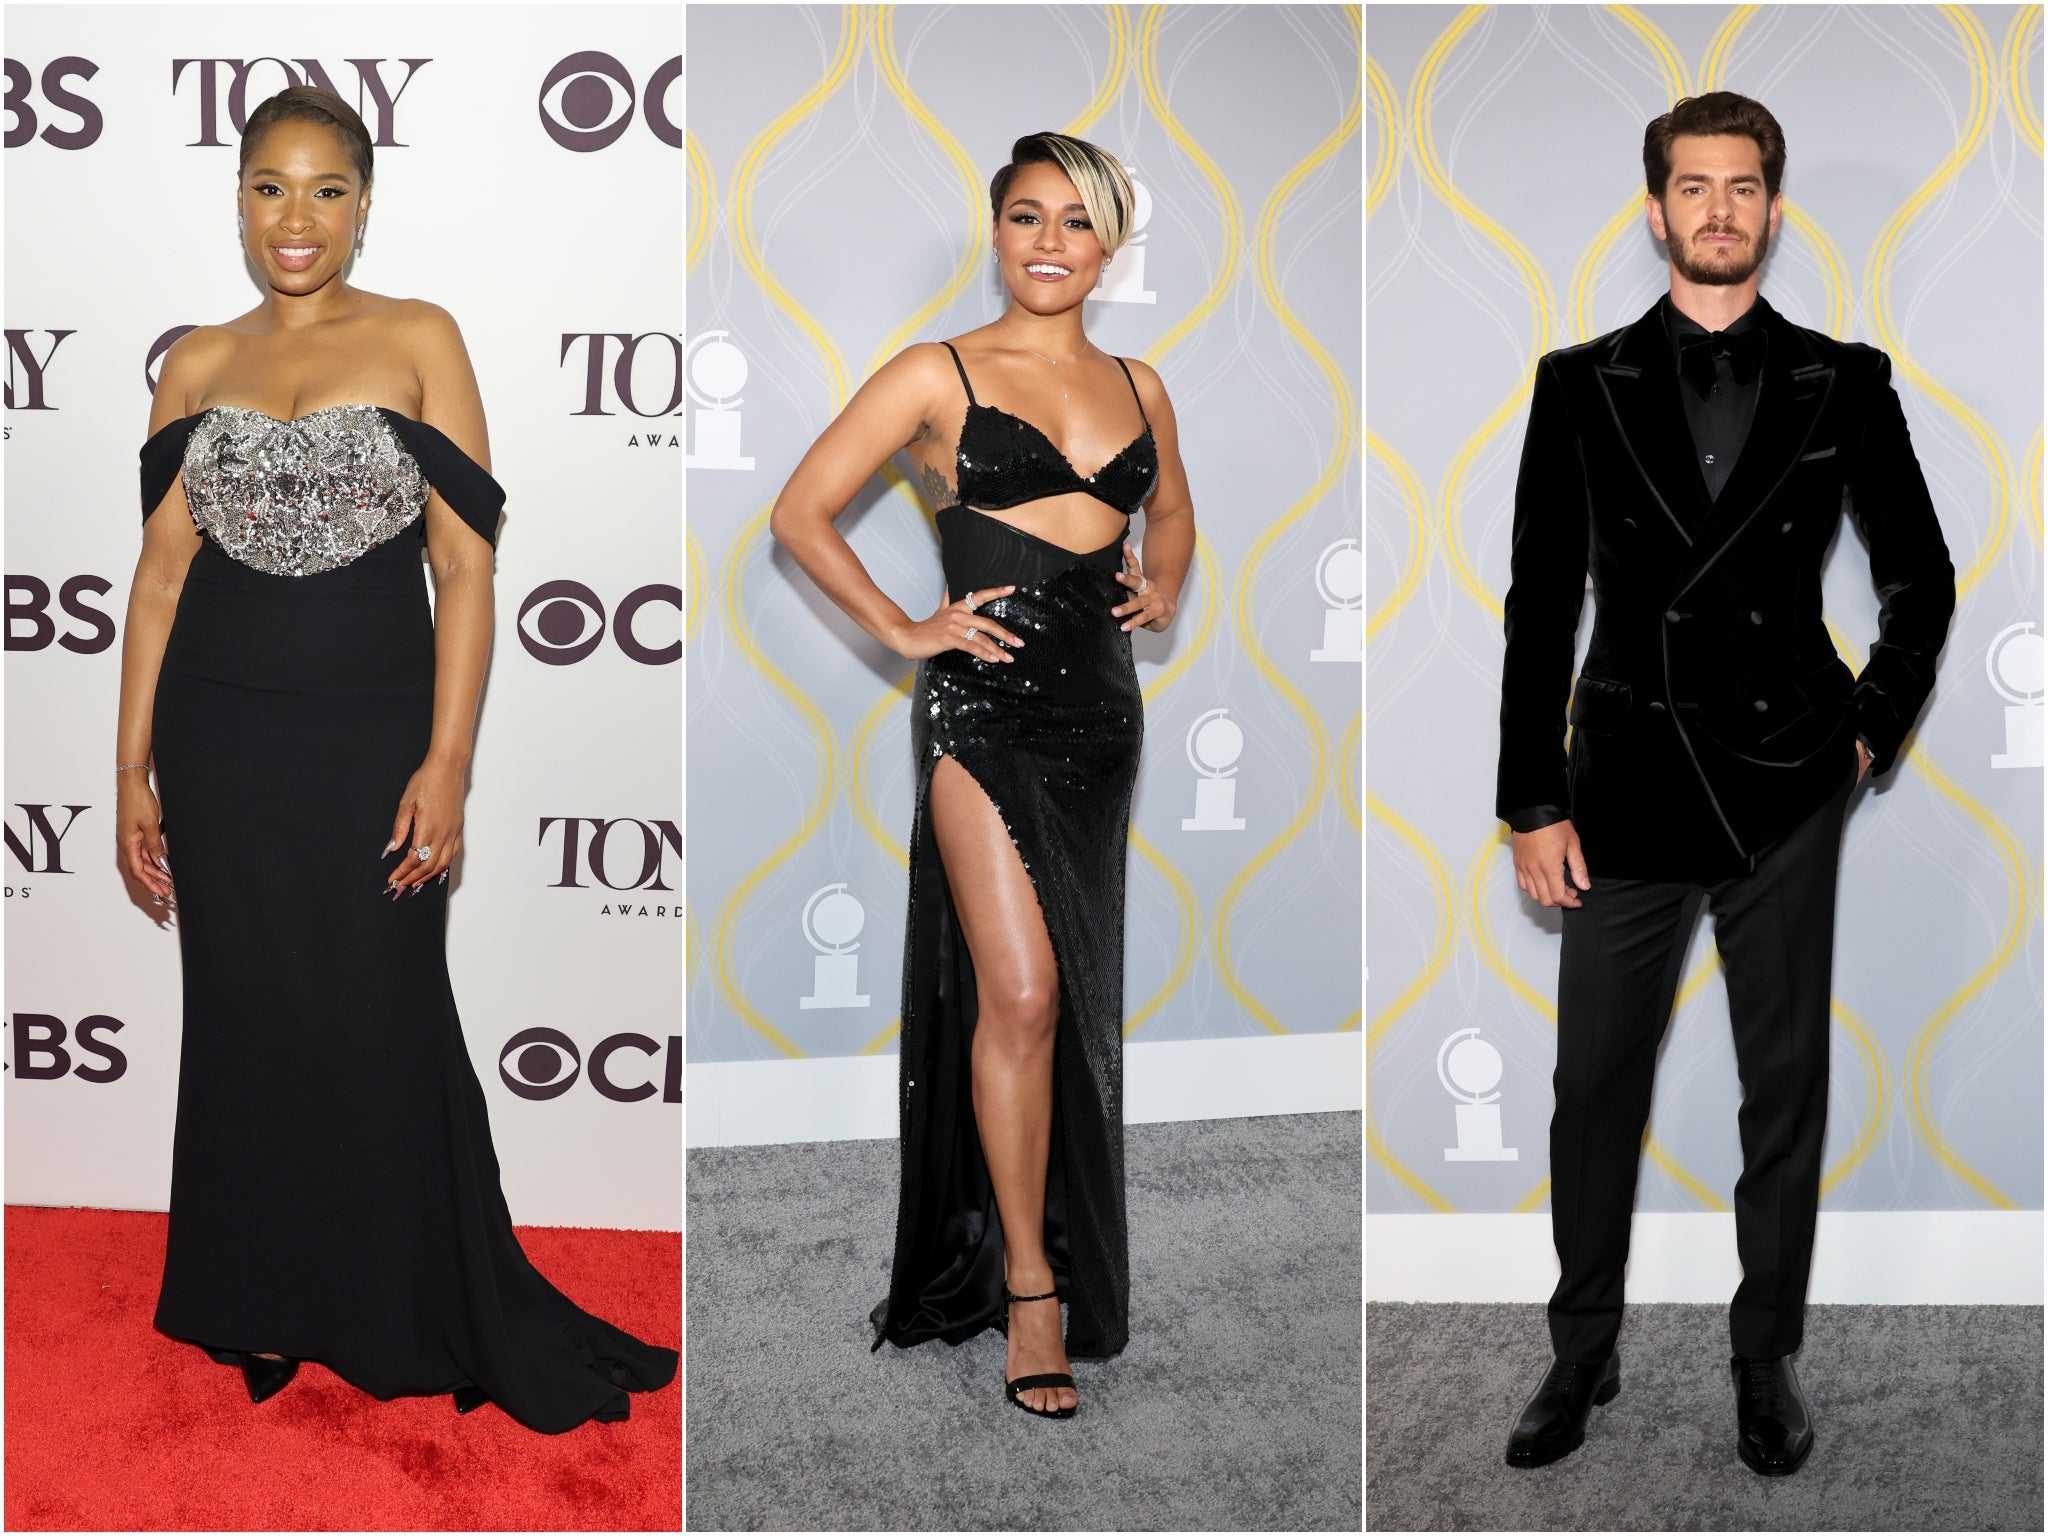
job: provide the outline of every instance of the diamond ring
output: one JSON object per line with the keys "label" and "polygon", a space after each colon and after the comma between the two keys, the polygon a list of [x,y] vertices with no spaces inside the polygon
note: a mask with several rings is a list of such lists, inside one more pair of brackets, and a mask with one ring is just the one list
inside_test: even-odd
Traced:
{"label": "diamond ring", "polygon": [[431,846],[423,844],[415,847],[411,850],[422,863],[428,861],[431,856],[432,850]]}
{"label": "diamond ring", "polygon": [[970,590],[965,596],[964,603],[967,612],[972,613],[977,610],[978,604],[975,592]]}

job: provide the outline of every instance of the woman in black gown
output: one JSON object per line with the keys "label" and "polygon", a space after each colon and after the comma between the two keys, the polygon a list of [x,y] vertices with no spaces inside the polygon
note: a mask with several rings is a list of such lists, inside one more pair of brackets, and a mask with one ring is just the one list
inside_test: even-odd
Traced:
{"label": "woman in black gown", "polygon": [[[165,355],[141,460],[144,540],[127,616],[117,752],[119,838],[126,868],[179,918],[184,1008],[168,1244],[156,1326],[241,1369],[259,1403],[311,1358],[379,1398],[451,1392],[460,1412],[492,1400],[522,1424],[549,1433],[629,1414],[626,1394],[668,1383],[678,1358],[581,1311],[528,1264],[516,1240],[445,964],[446,873],[461,847],[463,790],[492,625],[492,552],[503,493],[489,473],[482,406],[460,337],[444,310],[352,289],[343,274],[369,208],[372,145],[357,115],[332,94],[300,86],[257,107],[242,139],[238,198],[244,253],[266,288],[261,304],[235,321],[190,332]],[[437,588],[430,613],[421,547]]]}
{"label": "woman in black gown", "polygon": [[[1010,300],[999,320],[942,344],[911,345],[868,380],[808,453],[777,500],[770,527],[799,564],[863,629],[918,666],[911,725],[917,762],[900,1054],[902,1178],[890,1293],[872,1312],[876,1343],[962,1342],[992,1325],[1007,1332],[1006,1397],[1029,1412],[1065,1418],[1078,1406],[1069,1358],[1114,1356],[1126,1344],[1128,1280],[1121,1118],[1124,857],[1143,721],[1129,631],[1167,627],[1194,550],[1193,520],[1171,407],[1155,372],[1091,347],[1083,330],[1084,301],[1131,227],[1135,190],[1113,157],[1079,139],[1046,132],[1021,139],[991,185],[993,255]],[[832,523],[868,478],[897,450],[907,452],[935,509],[947,592],[936,613],[914,622],[875,584]],[[1144,570],[1126,537],[1141,504],[1146,516]]]}

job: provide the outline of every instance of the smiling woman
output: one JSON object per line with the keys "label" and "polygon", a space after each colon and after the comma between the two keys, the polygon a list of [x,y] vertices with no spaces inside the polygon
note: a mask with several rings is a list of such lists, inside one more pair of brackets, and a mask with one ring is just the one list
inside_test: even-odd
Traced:
{"label": "smiling woman", "polygon": [[531,1267],[513,1234],[482,1097],[453,1000],[444,951],[448,878],[463,847],[463,805],[476,713],[492,636],[493,550],[504,493],[492,477],[480,393],[454,320],[434,304],[373,294],[345,281],[370,210],[372,143],[357,114],[329,92],[294,86],[251,112],[242,142],[236,200],[242,247],[264,294],[247,314],[190,332],[166,354],[141,457],[143,544],[128,609],[117,742],[117,834],[125,867],[159,904],[178,908],[184,1007],[168,1241],[156,1326],[242,1370],[253,1402],[272,1396],[311,1358],[378,1398],[451,1392],[459,1413],[493,1401],[521,1424],[550,1433],[629,1414],[627,1393],[666,1385],[678,1359],[582,1311]]}
{"label": "smiling woman", "polygon": [[[918,667],[911,725],[917,764],[900,1051],[902,1176],[890,1294],[871,1312],[876,1343],[961,1342],[993,1326],[1008,1335],[1005,1396],[1029,1413],[1066,1418],[1079,1406],[1069,1357],[1114,1356],[1126,1345],[1129,1285],[1122,1149],[1124,851],[1144,720],[1129,631],[1167,628],[1195,546],[1192,512],[1172,408],[1155,371],[1092,347],[1083,328],[1084,302],[1131,228],[1136,194],[1123,166],[1092,143],[1043,132],[1020,139],[990,185],[990,249],[1009,301],[996,320],[941,343],[910,346],[871,377],[805,456],[776,502],[770,528],[810,577],[856,621]],[[914,463],[936,513],[947,592],[932,616],[914,622],[878,588],[833,523],[866,480],[899,450]],[[1128,541],[1132,515],[1145,515],[1144,567]]]}

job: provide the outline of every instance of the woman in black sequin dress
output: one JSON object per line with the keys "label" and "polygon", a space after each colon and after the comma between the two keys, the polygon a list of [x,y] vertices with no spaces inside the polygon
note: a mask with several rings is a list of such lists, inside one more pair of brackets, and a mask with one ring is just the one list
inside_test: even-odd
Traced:
{"label": "woman in black sequin dress", "polygon": [[[1083,332],[1084,300],[1130,230],[1136,195],[1123,168],[1099,148],[1059,134],[1021,139],[991,185],[993,255],[1011,299],[999,320],[943,343],[910,346],[870,378],[804,458],[774,507],[772,532],[831,599],[891,650],[918,663],[911,731],[917,762],[900,1052],[902,1179],[890,1294],[872,1311],[877,1343],[961,1342],[992,1326],[1008,1333],[1005,1395],[1027,1411],[1064,1418],[1078,1404],[1069,1358],[1114,1356],[1127,1342],[1128,1272],[1122,1145],[1124,855],[1143,721],[1129,631],[1169,625],[1196,540],[1171,406],[1155,372],[1092,347]],[[906,452],[934,506],[948,590],[937,612],[916,622],[874,584],[832,521],[896,451]],[[1128,540],[1129,516],[1146,512],[1144,568]]]}
{"label": "woman in black sequin dress", "polygon": [[[492,551],[504,494],[489,473],[483,405],[459,333],[444,310],[351,288],[343,274],[368,212],[372,149],[359,117],[330,93],[299,86],[252,111],[242,145],[239,198],[244,253],[267,290],[254,311],[183,336],[164,358],[142,457],[143,547],[126,615],[117,751],[117,826],[124,866],[158,902],[177,906],[184,1003],[168,1241],[156,1327],[241,1370],[260,1403],[310,1358],[377,1397],[450,1393],[462,1413],[490,1400],[527,1427],[551,1433],[628,1414],[628,1394],[667,1384],[678,1358],[581,1310],[534,1269],[517,1243],[445,963],[446,872],[460,848],[465,779],[492,628]],[[437,591],[429,611],[422,547]]]}

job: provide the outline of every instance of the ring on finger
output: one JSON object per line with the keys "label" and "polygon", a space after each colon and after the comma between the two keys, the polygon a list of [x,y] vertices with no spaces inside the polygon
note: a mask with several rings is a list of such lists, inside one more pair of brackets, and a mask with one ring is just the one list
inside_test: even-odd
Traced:
{"label": "ring on finger", "polygon": [[965,632],[965,640],[972,641],[977,637],[979,630],[977,626],[970,625]]}
{"label": "ring on finger", "polygon": [[964,598],[964,604],[967,612],[974,613],[979,606],[975,591],[969,591]]}

